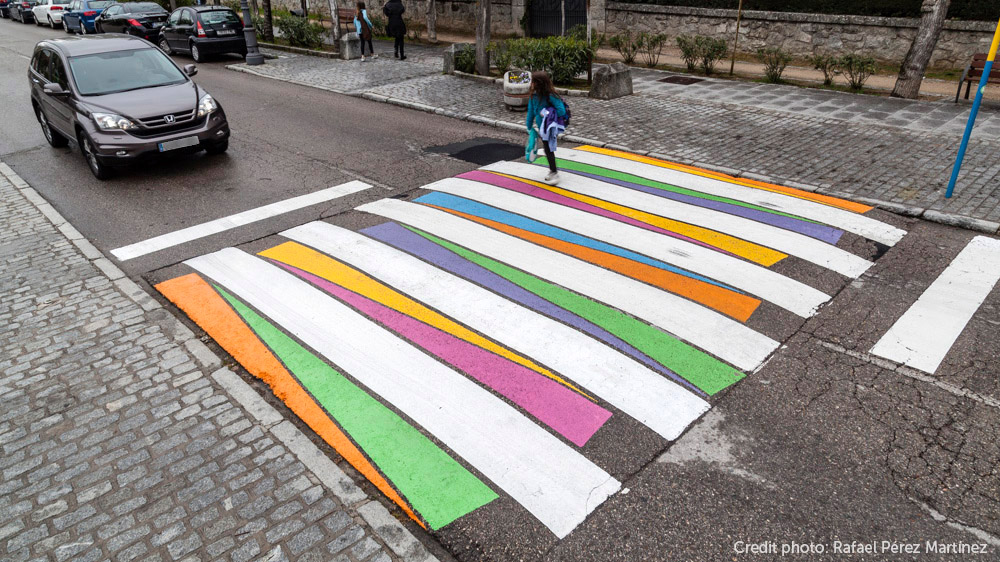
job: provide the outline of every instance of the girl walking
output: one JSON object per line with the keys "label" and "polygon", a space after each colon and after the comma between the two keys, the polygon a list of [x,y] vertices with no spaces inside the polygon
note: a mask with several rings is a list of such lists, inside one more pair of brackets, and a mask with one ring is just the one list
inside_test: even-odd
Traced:
{"label": "girl walking", "polygon": [[357,4],[357,8],[354,20],[355,28],[359,35],[361,47],[361,61],[365,62],[365,45],[367,41],[369,53],[373,59],[376,58],[373,47],[372,40],[372,24],[368,16],[364,2],[360,1]]}
{"label": "girl walking", "polygon": [[527,111],[526,126],[528,133],[532,134],[533,129],[537,126],[537,132],[542,141],[542,146],[548,162],[550,173],[545,177],[544,182],[550,185],[558,184],[559,178],[555,155],[558,134],[562,133],[568,123],[568,112],[565,104],[561,98],[555,93],[553,84],[547,73],[543,71],[532,72],[532,79],[529,93],[530,97]]}
{"label": "girl walking", "polygon": [[405,60],[404,47],[404,39],[406,32],[406,27],[402,16],[405,11],[405,7],[400,0],[389,0],[383,8],[383,12],[388,19],[387,24],[387,31],[390,36],[394,37],[394,55],[401,60]]}

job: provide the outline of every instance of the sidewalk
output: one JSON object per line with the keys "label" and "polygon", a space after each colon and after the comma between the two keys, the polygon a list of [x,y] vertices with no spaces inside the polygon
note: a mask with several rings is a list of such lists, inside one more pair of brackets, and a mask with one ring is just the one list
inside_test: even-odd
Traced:
{"label": "sidewalk", "polygon": [[[611,101],[572,97],[574,120],[566,140],[626,149],[735,174],[818,190],[884,206],[894,211],[995,233],[1000,224],[1000,195],[991,186],[1000,173],[996,155],[1000,146],[1000,110],[983,108],[954,199],[946,200],[943,196],[968,111],[966,104],[909,101],[800,88],[711,79],[685,87],[657,82],[671,73],[635,69],[634,76],[636,95]],[[284,54],[262,66],[230,65],[235,70],[512,129],[522,129],[522,115],[504,109],[499,86],[441,74],[441,57],[423,52],[418,60],[402,62],[385,56],[373,62],[330,60]]]}
{"label": "sidewalk", "polygon": [[0,265],[6,273],[0,281],[0,398],[4,404],[0,418],[0,472],[0,559],[16,561],[181,560],[334,560],[341,562],[435,561],[433,556],[379,503],[370,498],[292,423],[224,364],[182,324],[121,273],[4,164],[0,163]]}

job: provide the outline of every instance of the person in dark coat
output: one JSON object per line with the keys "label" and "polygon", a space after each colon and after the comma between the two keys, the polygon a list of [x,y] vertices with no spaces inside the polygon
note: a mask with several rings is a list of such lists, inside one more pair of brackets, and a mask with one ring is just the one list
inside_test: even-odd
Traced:
{"label": "person in dark coat", "polygon": [[387,31],[390,36],[395,37],[394,46],[395,56],[401,60],[405,60],[404,47],[404,38],[406,34],[406,27],[402,16],[405,11],[405,7],[401,0],[390,0],[383,6],[383,12],[388,19],[387,24]]}

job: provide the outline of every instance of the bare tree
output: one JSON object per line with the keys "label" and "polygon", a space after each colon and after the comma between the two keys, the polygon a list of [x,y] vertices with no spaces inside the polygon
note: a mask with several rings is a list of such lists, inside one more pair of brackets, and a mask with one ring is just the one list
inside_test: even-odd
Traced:
{"label": "bare tree", "polygon": [[891,95],[895,97],[914,99],[918,97],[923,77],[939,38],[947,16],[950,0],[923,0],[920,25],[909,50],[902,64],[895,86]]}
{"label": "bare tree", "polygon": [[265,41],[273,42],[274,38],[273,31],[273,19],[271,7],[271,0],[262,0],[262,5],[264,29],[262,30],[262,34]]}
{"label": "bare tree", "polygon": [[427,24],[428,40],[433,43],[437,43],[436,26],[436,0],[427,0]]}
{"label": "bare tree", "polygon": [[340,36],[339,9],[338,0],[328,0],[329,7],[333,24],[332,29],[332,35],[334,42],[334,44],[339,46],[340,42]]}
{"label": "bare tree", "polygon": [[476,71],[479,75],[488,76],[490,68],[487,47],[490,41],[491,0],[477,0],[476,55],[476,62],[475,63]]}

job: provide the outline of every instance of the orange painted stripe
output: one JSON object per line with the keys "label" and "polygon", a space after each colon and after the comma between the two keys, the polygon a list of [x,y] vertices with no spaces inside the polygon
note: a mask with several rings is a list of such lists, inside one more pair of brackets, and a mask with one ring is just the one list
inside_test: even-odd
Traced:
{"label": "orange painted stripe", "polygon": [[718,311],[742,322],[746,322],[761,303],[759,299],[737,293],[730,290],[625,258],[563,241],[469,214],[433,205],[426,205],[495,229],[553,250],[561,252],[682,296]]}
{"label": "orange painted stripe", "polygon": [[157,284],[155,288],[182,310],[252,374],[269,385],[275,395],[324,440],[415,521],[426,529],[425,525],[405,501],[350,439],[332,420],[328,414],[309,395],[275,356],[211,286],[197,274],[192,273]]}
{"label": "orange painted stripe", "polygon": [[815,202],[861,214],[871,211],[873,207],[839,198],[745,178],[739,178],[723,173],[655,158],[633,154],[616,150],[590,146],[579,146],[578,150],[618,157],[629,160],[687,172],[704,177],[712,178],[747,187],[785,194],[790,196]]}

